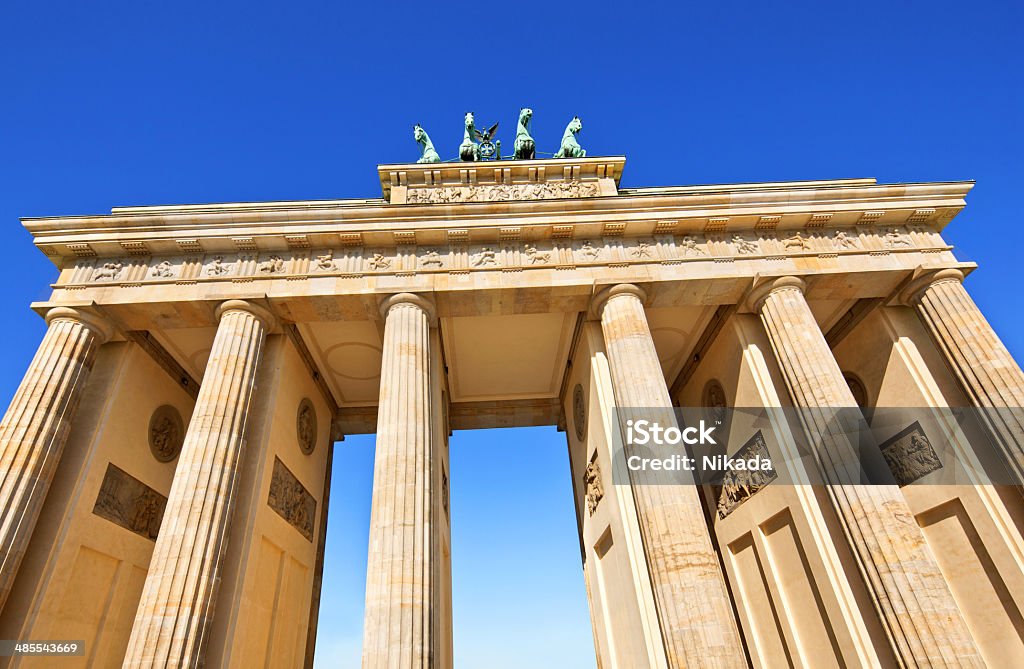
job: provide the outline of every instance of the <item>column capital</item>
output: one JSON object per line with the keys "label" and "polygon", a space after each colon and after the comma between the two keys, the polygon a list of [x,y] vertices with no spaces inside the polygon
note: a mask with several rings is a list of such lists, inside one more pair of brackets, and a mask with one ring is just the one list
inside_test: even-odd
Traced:
{"label": "column capital", "polygon": [[805,294],[806,286],[804,280],[796,276],[783,276],[763,279],[760,283],[756,283],[745,299],[746,306],[754,313],[759,313],[762,306],[768,296],[780,290],[793,289]]}
{"label": "column capital", "polygon": [[646,302],[647,296],[646,292],[641,288],[634,284],[625,283],[609,286],[601,290],[592,298],[591,305],[591,312],[597,319],[601,318],[605,306],[611,298],[623,295],[631,295],[637,298],[642,304]]}
{"label": "column capital", "polygon": [[918,270],[922,272],[900,291],[897,299],[899,303],[908,306],[912,306],[916,303],[923,292],[931,286],[941,282],[954,281],[962,283],[965,276],[961,270],[954,268],[946,268],[934,270]]}
{"label": "column capital", "polygon": [[216,310],[216,316],[218,323],[226,312],[233,311],[242,311],[248,313],[258,319],[267,331],[273,330],[277,322],[276,318],[270,311],[251,302],[243,300],[228,300],[219,304]]}
{"label": "column capital", "polygon": [[114,335],[114,326],[109,320],[97,314],[84,311],[80,309],[68,307],[56,307],[51,309],[46,313],[45,320],[48,325],[57,320],[70,320],[78,323],[92,331],[97,340],[98,345],[106,342]]}
{"label": "column capital", "polygon": [[405,292],[392,295],[386,298],[382,303],[380,307],[380,312],[382,316],[386,320],[388,313],[394,307],[405,304],[416,306],[425,313],[431,325],[435,324],[437,320],[436,310],[432,302],[420,295],[412,293]]}

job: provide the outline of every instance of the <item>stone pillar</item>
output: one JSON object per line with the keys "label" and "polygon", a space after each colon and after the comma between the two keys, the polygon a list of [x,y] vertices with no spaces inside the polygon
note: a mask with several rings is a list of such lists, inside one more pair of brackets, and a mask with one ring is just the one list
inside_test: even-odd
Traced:
{"label": "stone pillar", "polygon": [[804,281],[793,276],[770,280],[755,289],[748,300],[753,311],[759,313],[795,406],[799,409],[807,435],[825,479],[831,501],[853,549],[893,647],[903,666],[984,666],[978,650],[936,562],[898,486],[851,484],[859,479],[857,444],[853,443],[849,427],[842,426],[844,414],[858,406],[804,297]]}
{"label": "stone pillar", "polygon": [[48,329],[0,424],[0,610],[2,610],[11,589],[63,451],[70,427],[99,347],[112,335],[112,328],[100,318],[72,308],[60,307],[49,310],[46,317]]}
{"label": "stone pillar", "polygon": [[245,446],[246,423],[267,331],[274,317],[259,306],[235,299],[222,304],[218,310],[219,324],[191,421],[188,427],[136,616],[123,666],[135,668],[203,667],[206,641],[220,578],[219,571],[232,514],[235,482]]}
{"label": "stone pillar", "polygon": [[[726,668],[747,666],[736,622],[719,561],[710,539],[704,511],[697,487],[679,481],[652,483],[653,477],[645,476],[646,484],[633,481],[631,487],[637,513],[667,659],[671,668],[710,666]],[[600,317],[620,426],[622,430],[632,409],[645,409],[638,415],[667,427],[677,426],[671,401],[643,308],[644,292],[636,286],[624,283],[607,289],[595,297],[594,310]]]}
{"label": "stone pillar", "polygon": [[958,269],[944,269],[926,274],[915,281],[903,292],[903,302],[913,306],[939,348],[944,354],[949,366],[973,405],[987,410],[981,412],[981,418],[1009,463],[1019,482],[1024,481],[1024,374],[962,285],[964,274]]}
{"label": "stone pillar", "polygon": [[382,306],[385,323],[369,542],[362,667],[366,669],[435,669],[440,634],[435,610],[437,545],[433,538],[443,520],[435,517],[435,497],[439,492],[432,483],[438,448],[432,429],[432,411],[438,410],[431,392],[431,375],[439,372],[431,366],[430,329],[435,317],[432,306],[420,296],[406,293],[391,296]]}

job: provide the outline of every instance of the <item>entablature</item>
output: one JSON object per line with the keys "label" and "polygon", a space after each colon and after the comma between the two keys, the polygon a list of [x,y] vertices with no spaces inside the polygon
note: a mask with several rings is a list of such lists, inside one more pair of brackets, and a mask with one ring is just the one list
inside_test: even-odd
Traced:
{"label": "entablature", "polygon": [[822,230],[844,230],[850,235],[907,226],[939,232],[962,209],[973,182],[878,185],[872,179],[652,188],[617,189],[624,157],[382,166],[378,167],[387,200],[376,199],[115,208],[110,215],[22,219],[37,245],[61,269],[83,258],[155,257],[204,254],[282,254],[307,249],[434,247],[456,244],[498,244],[510,241],[539,243],[607,237],[684,236],[741,235],[750,233],[815,234]]}

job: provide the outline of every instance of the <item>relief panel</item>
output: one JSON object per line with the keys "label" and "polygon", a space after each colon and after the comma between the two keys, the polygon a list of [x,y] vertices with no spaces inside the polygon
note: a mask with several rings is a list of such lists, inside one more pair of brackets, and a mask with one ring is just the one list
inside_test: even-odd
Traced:
{"label": "relief panel", "polygon": [[915,422],[883,443],[880,447],[884,458],[899,486],[908,485],[941,468],[942,464],[937,454],[923,430],[919,422]]}
{"label": "relief panel", "polygon": [[167,500],[164,496],[111,463],[109,464],[93,509],[93,513],[145,538],[155,541],[158,535]]}
{"label": "relief panel", "polygon": [[[724,519],[739,506],[777,478],[776,470],[772,469],[767,471],[757,470],[730,470],[724,473],[720,484],[713,486],[714,496],[717,500],[717,510],[720,518]],[[747,459],[759,457],[772,460],[760,429],[733,455],[732,459]]]}
{"label": "relief panel", "polygon": [[600,195],[600,188],[597,182],[571,181],[518,184],[503,184],[472,186],[456,186],[409,188],[405,201],[410,204],[508,201],[592,197]]}
{"label": "relief panel", "polygon": [[309,541],[313,540],[314,521],[316,514],[316,500],[286,466],[276,456],[275,458],[267,504]]}

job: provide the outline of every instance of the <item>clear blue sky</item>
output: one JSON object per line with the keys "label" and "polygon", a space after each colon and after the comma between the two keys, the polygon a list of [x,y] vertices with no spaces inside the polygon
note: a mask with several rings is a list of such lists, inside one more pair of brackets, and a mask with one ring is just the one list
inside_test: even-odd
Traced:
{"label": "clear blue sky", "polygon": [[[626,154],[626,186],[874,176],[887,182],[977,179],[968,207],[946,232],[961,257],[982,263],[967,285],[1017,358],[1024,356],[1019,294],[1024,225],[1014,203],[1021,196],[1024,3],[1017,2],[701,3],[339,3],[156,3],[7,2],[0,9],[0,224],[1,309],[8,323],[0,366],[0,402],[7,404],[42,334],[44,324],[26,308],[30,301],[45,298],[55,272],[18,224],[18,216],[108,212],[115,205],[378,196],[375,164],[416,159],[411,126],[422,122],[445,159],[455,156],[464,111],[474,110],[481,122],[501,121],[500,137],[510,146],[518,108],[531,106],[540,151],[554,151],[567,120],[576,113],[585,121],[580,140],[592,155]],[[572,511],[563,434],[541,431],[456,434],[452,447],[456,646],[460,669],[519,667],[594,667]],[[339,658],[333,666],[354,666],[359,644],[373,438],[353,438],[338,447],[320,648]],[[502,485],[497,470],[515,478]]]}

